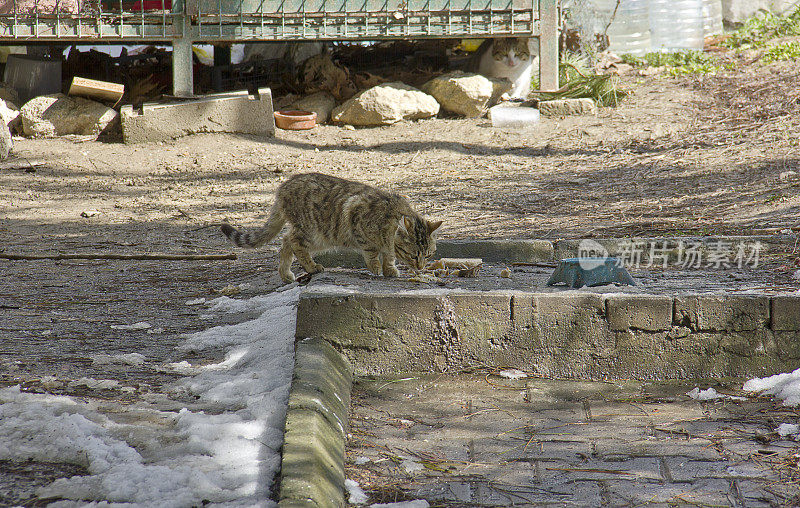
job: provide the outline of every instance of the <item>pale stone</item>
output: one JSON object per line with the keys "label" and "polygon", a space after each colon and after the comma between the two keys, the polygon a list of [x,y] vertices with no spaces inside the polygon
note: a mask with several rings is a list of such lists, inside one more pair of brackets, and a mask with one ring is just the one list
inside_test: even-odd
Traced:
{"label": "pale stone", "polygon": [[484,114],[494,93],[495,87],[491,81],[482,75],[466,73],[460,71],[456,71],[433,78],[421,87],[423,91],[433,96],[445,110],[471,118],[479,117]]}
{"label": "pale stone", "polygon": [[19,108],[12,102],[0,99],[0,120],[8,127],[10,131],[14,131],[21,122]]}
{"label": "pale stone", "polygon": [[492,96],[489,101],[489,107],[497,104],[503,94],[510,92],[513,87],[513,83],[509,80],[504,78],[488,78],[491,82],[493,86]]}
{"label": "pale stone", "polygon": [[541,115],[550,117],[557,116],[582,115],[593,115],[597,113],[597,106],[593,99],[589,98],[582,98],[578,99],[564,99],[543,101],[539,102],[539,108]]}
{"label": "pale stone", "polygon": [[326,123],[330,118],[331,113],[336,105],[336,100],[329,92],[317,92],[293,102],[285,109],[296,110],[301,110],[313,112],[317,114],[316,123],[321,124]]}
{"label": "pale stone", "polygon": [[0,125],[0,160],[5,160],[8,156],[10,152],[13,147],[13,142],[11,134],[9,128],[5,125]]}
{"label": "pale stone", "polygon": [[60,93],[33,98],[21,108],[20,113],[24,135],[32,137],[47,137],[67,135],[98,135],[112,122],[118,118],[118,112],[100,103],[80,97],[66,96]]}
{"label": "pale stone", "polygon": [[427,118],[434,116],[439,112],[440,105],[433,97],[415,88],[400,82],[394,82],[375,86],[358,94],[340,106],[333,110],[332,117],[333,121],[354,125],[368,126],[373,125],[386,125],[395,123],[402,120],[413,120]]}

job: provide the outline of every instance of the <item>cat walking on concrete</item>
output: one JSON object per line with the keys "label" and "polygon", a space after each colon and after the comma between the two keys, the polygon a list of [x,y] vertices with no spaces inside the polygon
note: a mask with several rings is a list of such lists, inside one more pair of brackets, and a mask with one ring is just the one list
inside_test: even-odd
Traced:
{"label": "cat walking on concrete", "polygon": [[309,274],[321,272],[325,268],[313,260],[313,253],[339,248],[350,248],[362,251],[367,267],[372,273],[392,277],[400,275],[394,261],[398,259],[412,269],[421,270],[437,248],[432,233],[442,225],[441,221],[428,221],[413,211],[405,197],[357,182],[319,173],[306,173],[291,177],[277,188],[275,201],[266,224],[256,231],[249,233],[242,232],[226,224],[222,226],[222,232],[238,246],[254,248],[264,245],[277,236],[288,221],[289,229],[283,237],[279,257],[279,275],[286,284],[296,279],[290,265],[295,258]]}

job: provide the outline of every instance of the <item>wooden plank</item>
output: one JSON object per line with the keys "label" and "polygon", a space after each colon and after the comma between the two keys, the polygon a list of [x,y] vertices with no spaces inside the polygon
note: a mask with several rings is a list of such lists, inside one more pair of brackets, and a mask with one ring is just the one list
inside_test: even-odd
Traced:
{"label": "wooden plank", "polygon": [[68,94],[71,95],[81,96],[110,102],[117,103],[124,93],[124,85],[120,84],[84,78],[77,76],[73,78]]}

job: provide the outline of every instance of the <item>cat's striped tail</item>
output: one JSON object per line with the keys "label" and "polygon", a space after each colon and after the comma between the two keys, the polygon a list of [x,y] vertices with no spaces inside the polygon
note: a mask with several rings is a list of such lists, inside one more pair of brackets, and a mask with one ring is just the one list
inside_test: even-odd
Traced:
{"label": "cat's striped tail", "polygon": [[274,209],[266,224],[255,232],[249,233],[242,232],[227,224],[223,224],[221,227],[222,232],[235,244],[240,247],[253,248],[259,247],[269,242],[278,235],[285,224],[286,220],[282,213]]}

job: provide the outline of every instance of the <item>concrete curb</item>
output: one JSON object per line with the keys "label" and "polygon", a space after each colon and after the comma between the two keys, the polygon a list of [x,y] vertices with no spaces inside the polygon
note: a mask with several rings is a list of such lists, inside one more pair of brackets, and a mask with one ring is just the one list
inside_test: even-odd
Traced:
{"label": "concrete curb", "polygon": [[[743,253],[749,255],[757,241],[762,255],[775,246],[796,241],[793,235],[774,235],[766,236],[663,237],[606,238],[573,240],[437,240],[437,250],[434,258],[482,258],[485,262],[496,263],[537,262],[552,262],[566,258],[578,257],[579,253],[587,254],[587,249],[593,253],[615,257],[636,255],[640,262],[647,263],[652,255],[658,257],[652,261],[657,264],[667,261],[674,264],[682,254],[686,255],[686,249],[692,248],[692,254],[707,257],[711,252],[724,247],[732,249],[735,254],[739,245],[748,245]],[[335,266],[347,268],[364,268],[365,264],[361,255],[352,251],[340,251],[316,255],[314,259],[324,266]]]}
{"label": "concrete curb", "polygon": [[737,377],[763,377],[800,368],[800,296],[736,295],[698,295],[602,294],[568,291],[557,293],[438,291],[409,294],[353,294],[326,291],[302,294],[298,307],[297,337],[325,338],[354,364],[358,375],[387,374],[401,372],[450,372],[481,366],[510,366],[545,377],[591,380],[608,379],[687,379]]}
{"label": "concrete curb", "polygon": [[191,134],[206,132],[222,132],[241,133],[266,137],[274,136],[275,130],[271,90],[267,88],[260,88],[256,94],[252,95],[246,91],[224,93],[208,95],[200,98],[163,104],[146,104],[140,109],[134,109],[131,105],[121,107],[120,115],[124,142],[128,144],[165,141]]}
{"label": "concrete curb", "polygon": [[348,360],[334,350],[327,341],[318,339],[296,341],[295,364],[286,420],[284,443],[282,457],[279,507],[344,507],[344,464],[345,440],[349,409],[353,370]]}

